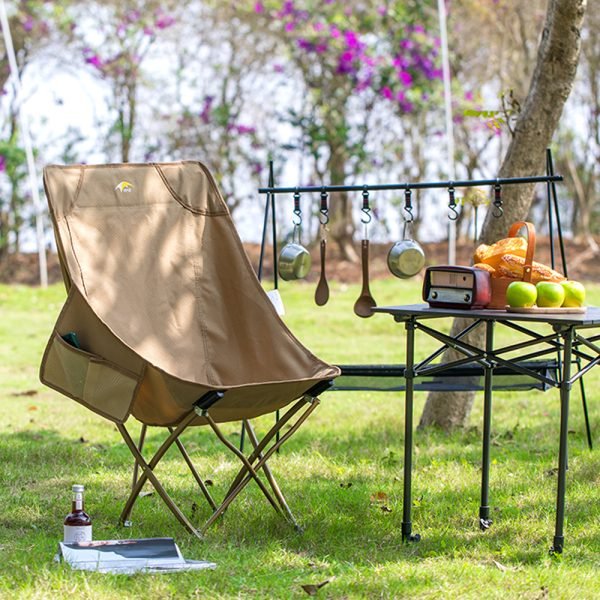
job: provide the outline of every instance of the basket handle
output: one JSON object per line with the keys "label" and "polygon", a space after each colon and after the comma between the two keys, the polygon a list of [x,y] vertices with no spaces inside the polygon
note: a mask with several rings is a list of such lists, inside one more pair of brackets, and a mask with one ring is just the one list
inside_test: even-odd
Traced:
{"label": "basket handle", "polygon": [[524,227],[527,229],[527,248],[523,271],[523,281],[527,282],[531,282],[533,257],[535,252],[536,238],[535,228],[532,223],[524,221],[517,221],[511,225],[508,233],[508,237],[516,237],[521,229]]}

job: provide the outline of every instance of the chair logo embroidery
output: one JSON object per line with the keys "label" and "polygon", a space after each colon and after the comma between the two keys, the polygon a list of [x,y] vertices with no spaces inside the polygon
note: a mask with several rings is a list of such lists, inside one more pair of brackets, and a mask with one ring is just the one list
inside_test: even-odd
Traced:
{"label": "chair logo embroidery", "polygon": [[130,182],[126,181],[121,181],[114,189],[116,190],[114,191],[126,192],[130,192],[133,190],[133,186]]}

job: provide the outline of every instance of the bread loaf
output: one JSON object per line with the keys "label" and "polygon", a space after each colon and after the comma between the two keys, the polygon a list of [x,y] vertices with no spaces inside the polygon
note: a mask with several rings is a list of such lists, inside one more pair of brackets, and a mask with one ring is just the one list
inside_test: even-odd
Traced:
{"label": "bread loaf", "polygon": [[[525,261],[523,257],[512,254],[505,254],[499,260],[495,272],[491,277],[505,277],[518,279],[522,279],[524,266]],[[532,264],[532,271],[531,282],[535,284],[540,281],[552,281],[557,282],[564,281],[566,278],[558,272],[543,264],[533,261]]]}
{"label": "bread loaf", "polygon": [[474,256],[474,263],[484,263],[489,265],[496,269],[501,259],[504,255],[509,254],[525,258],[527,250],[527,241],[521,237],[508,237],[500,240],[489,246],[482,243],[476,250]]}

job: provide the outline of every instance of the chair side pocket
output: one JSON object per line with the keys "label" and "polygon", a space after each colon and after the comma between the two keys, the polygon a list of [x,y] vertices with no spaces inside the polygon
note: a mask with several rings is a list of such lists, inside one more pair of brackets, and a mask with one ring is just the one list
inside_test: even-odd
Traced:
{"label": "chair side pocket", "polygon": [[47,385],[81,403],[91,410],[113,421],[122,422],[127,419],[139,381],[137,376],[100,357],[70,345],[56,332],[50,341],[41,370],[41,380]]}

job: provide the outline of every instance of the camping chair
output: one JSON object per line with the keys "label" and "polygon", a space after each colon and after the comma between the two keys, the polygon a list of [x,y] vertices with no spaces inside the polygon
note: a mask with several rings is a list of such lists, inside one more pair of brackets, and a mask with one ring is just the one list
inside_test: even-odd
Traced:
{"label": "camping chair", "polygon": [[[226,510],[249,481],[255,480],[271,504],[292,523],[296,523],[266,462],[316,408],[318,395],[327,388],[340,371],[318,359],[297,340],[280,319],[250,265],[227,208],[210,173],[202,163],[185,161],[176,163],[50,166],[44,170],[44,182],[57,243],[58,254],[68,295],[44,353],[40,371],[41,381],[116,424],[139,469],[120,519],[125,523],[145,482],[149,480],[172,513],[191,532],[198,536]],[[221,505],[216,505],[192,464],[179,437],[189,426],[206,425],[243,463]],[[200,532],[170,498],[154,472],[158,463],[173,443],[178,448],[214,512]],[[130,415],[142,423],[142,438],[148,425],[166,428],[167,438],[150,460],[144,459],[142,442],[136,445],[125,424]],[[219,423],[241,420],[253,447],[247,457],[222,434]],[[288,407],[286,413],[259,442],[249,420]]]}

